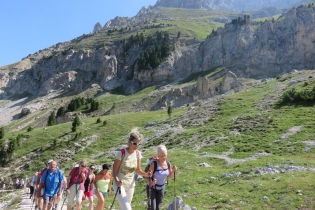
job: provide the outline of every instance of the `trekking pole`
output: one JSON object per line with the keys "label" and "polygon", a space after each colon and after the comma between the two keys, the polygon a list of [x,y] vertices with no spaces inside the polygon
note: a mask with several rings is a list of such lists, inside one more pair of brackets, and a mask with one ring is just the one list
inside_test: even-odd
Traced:
{"label": "trekking pole", "polygon": [[55,198],[57,197],[54,197],[58,195],[57,194],[53,195],[52,204],[52,206],[51,204],[52,208],[54,208]]}
{"label": "trekking pole", "polygon": [[35,198],[33,198],[32,207],[31,205],[31,210],[32,210],[33,206],[35,202]]}
{"label": "trekking pole", "polygon": [[174,172],[174,210],[176,210],[176,188],[175,175],[175,170]]}
{"label": "trekking pole", "polygon": [[148,198],[147,205],[148,208],[146,209],[151,210],[152,209],[151,206],[151,196],[152,190],[151,192],[152,189],[151,184],[148,185],[149,189],[149,194]]}
{"label": "trekking pole", "polygon": [[68,193],[66,191],[66,194],[65,198],[61,207],[61,210],[62,210],[64,204],[66,199],[67,199],[67,197]]}
{"label": "trekking pole", "polygon": [[116,192],[112,203],[110,207],[110,210],[112,209],[113,205],[117,195],[118,192],[118,190],[120,195],[121,193],[120,187],[118,187]]}

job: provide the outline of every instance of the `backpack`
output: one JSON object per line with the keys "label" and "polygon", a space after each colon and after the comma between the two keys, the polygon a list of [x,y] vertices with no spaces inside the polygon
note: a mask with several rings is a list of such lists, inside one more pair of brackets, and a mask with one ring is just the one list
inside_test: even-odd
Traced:
{"label": "backpack", "polygon": [[[58,168],[55,170],[58,170],[59,180],[61,179],[61,173],[59,169]],[[44,174],[46,172],[45,181],[45,183],[48,175],[48,173],[46,171],[48,170],[45,170]]]}
{"label": "backpack", "polygon": [[[154,179],[154,175],[155,171],[159,171],[161,170],[157,170],[157,163],[158,157],[156,156],[152,156],[154,157],[149,158],[147,162],[148,162],[148,164],[145,169],[145,172],[148,172],[152,163],[154,164],[154,170],[152,171],[152,175],[151,179],[153,180]],[[167,162],[167,167],[166,169],[162,169],[163,171],[171,169],[170,168],[170,163],[169,161],[165,161]]]}
{"label": "backpack", "polygon": [[[121,149],[122,157],[121,161],[124,159],[125,155],[125,149],[123,148]],[[138,151],[140,150],[136,150],[136,155],[138,156],[140,152]]]}
{"label": "backpack", "polygon": [[[48,170],[47,169],[43,172],[46,173],[45,179],[44,180],[45,184],[44,188],[46,185],[46,181],[48,174]],[[61,173],[59,169],[58,168],[55,170],[58,170],[59,180],[61,179]],[[64,188],[64,180],[62,180],[63,184],[63,187],[61,188]]]}

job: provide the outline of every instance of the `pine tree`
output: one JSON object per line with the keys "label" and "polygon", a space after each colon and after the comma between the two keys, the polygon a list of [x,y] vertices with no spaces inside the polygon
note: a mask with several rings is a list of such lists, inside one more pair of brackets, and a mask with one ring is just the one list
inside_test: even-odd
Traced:
{"label": "pine tree", "polygon": [[54,111],[53,111],[50,116],[48,120],[48,126],[51,126],[56,124],[56,115]]}
{"label": "pine tree", "polygon": [[62,116],[65,112],[65,110],[66,112],[65,107],[64,108],[63,106],[59,108],[56,115],[57,117]]}
{"label": "pine tree", "polygon": [[79,126],[81,122],[77,114],[76,114],[74,119],[72,123],[72,130],[73,132],[76,131],[77,126]]}
{"label": "pine tree", "polygon": [[4,129],[4,127],[1,127],[0,130],[0,139],[3,139],[5,134]]}
{"label": "pine tree", "polygon": [[172,111],[172,107],[171,104],[168,108],[167,112],[169,116],[170,119],[172,114],[173,109]]}

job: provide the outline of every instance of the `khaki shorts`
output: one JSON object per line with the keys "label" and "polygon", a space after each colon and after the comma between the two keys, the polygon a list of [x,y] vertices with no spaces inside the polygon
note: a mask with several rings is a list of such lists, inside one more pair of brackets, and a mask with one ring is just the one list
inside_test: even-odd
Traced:
{"label": "khaki shorts", "polygon": [[74,200],[75,197],[77,203],[81,203],[82,201],[82,199],[84,192],[81,188],[81,184],[73,184],[70,188],[70,193],[68,195],[68,205],[72,205]]}

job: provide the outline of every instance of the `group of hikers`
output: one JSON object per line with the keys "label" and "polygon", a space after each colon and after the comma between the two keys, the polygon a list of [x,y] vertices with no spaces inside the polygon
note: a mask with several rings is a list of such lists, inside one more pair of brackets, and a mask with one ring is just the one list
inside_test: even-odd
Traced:
{"label": "group of hikers", "polygon": [[25,179],[21,179],[17,178],[15,182],[14,187],[16,189],[20,189],[25,187],[26,183],[24,180]]}
{"label": "group of hikers", "polygon": [[[117,199],[120,210],[131,210],[131,204],[135,189],[135,173],[145,178],[147,182],[147,196],[148,200],[147,205],[148,209],[157,210],[161,209],[161,205],[165,190],[165,182],[167,177],[174,178],[177,167],[170,164],[167,160],[167,148],[163,145],[158,146],[157,152],[157,156],[151,158],[149,163],[145,170],[141,170],[141,162],[142,156],[138,148],[144,138],[137,129],[133,129],[130,134],[128,140],[128,146],[116,153],[116,158],[114,162],[111,175],[108,164],[103,164],[100,173],[94,174],[95,169],[95,165],[90,165],[87,170],[87,161],[81,160],[78,166],[73,168],[66,179],[63,173],[58,167],[56,161],[50,159],[47,163],[47,168],[42,169],[40,172],[36,172],[30,181],[30,198],[33,198],[33,204],[35,204],[35,210],[54,210],[58,209],[58,204],[62,203],[61,210],[67,198],[67,210],[71,210],[74,204],[74,198],[76,201],[75,206],[75,210],[81,210],[82,206],[82,201],[86,199],[89,201],[88,209],[93,210],[93,200],[94,194],[97,198],[96,210],[104,210],[105,197],[112,193],[112,183],[115,194],[111,208]],[[64,189],[66,193],[64,200],[62,197]]]}

